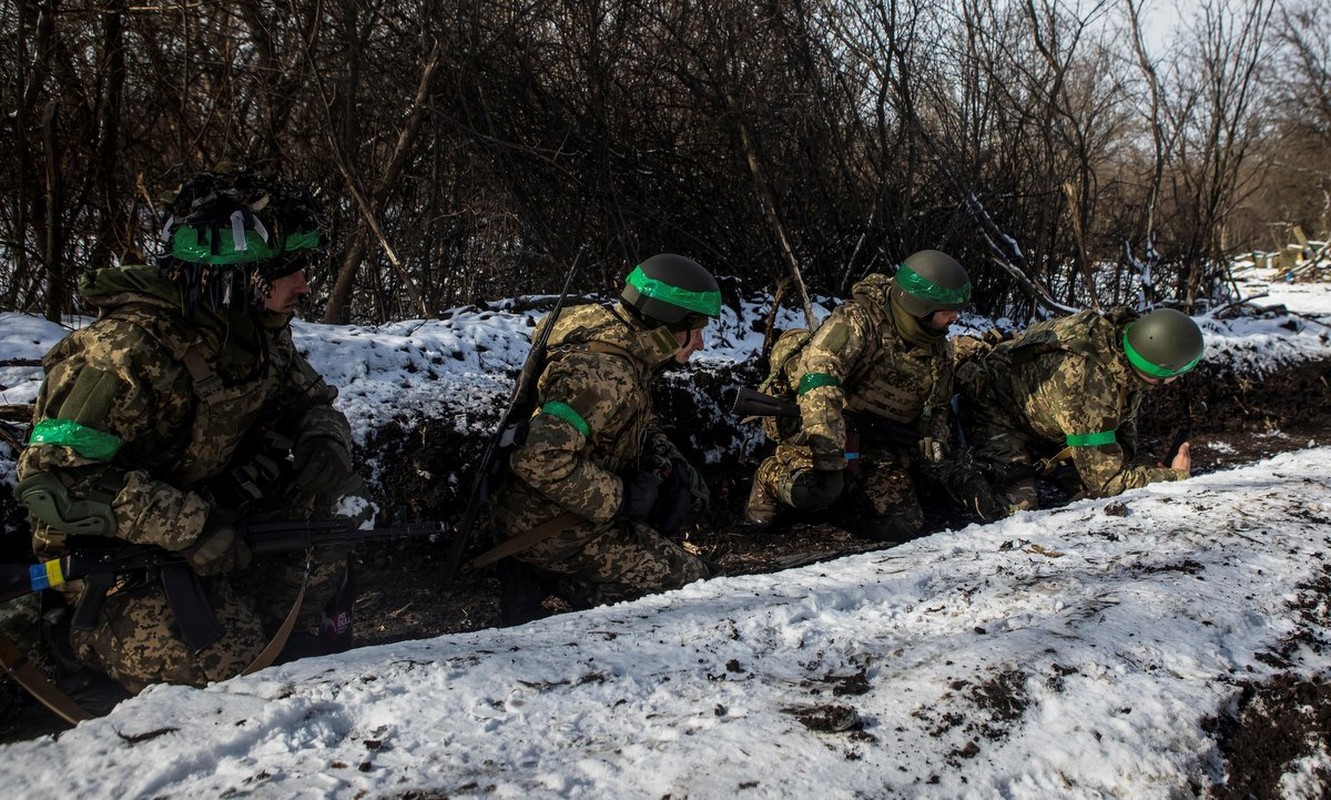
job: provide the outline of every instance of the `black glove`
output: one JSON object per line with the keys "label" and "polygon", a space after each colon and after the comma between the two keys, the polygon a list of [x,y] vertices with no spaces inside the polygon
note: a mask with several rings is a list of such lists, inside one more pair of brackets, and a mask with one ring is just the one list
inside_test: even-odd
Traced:
{"label": "black glove", "polygon": [[976,472],[965,479],[959,491],[961,502],[969,509],[974,511],[985,521],[992,521],[1008,516],[1008,510],[1004,501],[987,480]]}
{"label": "black glove", "polygon": [[239,535],[229,515],[214,508],[209,514],[199,535],[193,543],[179,551],[200,576],[216,575],[247,567],[251,559],[249,548]]}
{"label": "black glove", "polygon": [[666,536],[672,536],[680,531],[692,519],[693,497],[691,490],[692,470],[688,464],[677,458],[671,462],[669,477],[665,478],[658,488],[658,498],[646,520],[658,532]]}
{"label": "black glove", "polygon": [[659,496],[662,479],[658,474],[646,472],[637,472],[622,478],[623,486],[623,498],[618,512],[619,516],[635,519],[644,519],[650,514]]}
{"label": "black glove", "polygon": [[302,491],[312,496],[326,494],[335,488],[351,471],[351,459],[348,450],[339,440],[325,436],[316,436],[298,442],[293,453],[295,474],[294,479]]}

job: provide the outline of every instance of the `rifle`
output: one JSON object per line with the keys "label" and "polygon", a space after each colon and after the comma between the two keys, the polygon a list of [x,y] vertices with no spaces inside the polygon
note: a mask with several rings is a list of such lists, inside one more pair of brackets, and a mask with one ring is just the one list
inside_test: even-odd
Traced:
{"label": "rifle", "polygon": [[516,379],[506,408],[495,431],[490,437],[479,465],[462,519],[449,542],[442,571],[442,586],[448,586],[455,580],[481,514],[487,505],[506,461],[499,455],[508,453],[525,442],[528,424],[535,409],[537,394],[537,382],[544,369],[548,338],[563,308],[574,276],[584,251],[580,250],[567,274],[558,299],[532,346]]}
{"label": "rifle", "polygon": [[[85,588],[70,622],[71,627],[87,629],[95,625],[102,602],[119,575],[138,573],[159,575],[182,637],[197,651],[215,642],[225,633],[207,603],[195,573],[181,554],[150,545],[128,545],[80,551],[39,564],[0,564],[0,603],[61,585],[72,580],[84,580]],[[306,550],[316,546],[341,545],[435,535],[448,531],[445,522],[428,522],[364,530],[355,528],[352,519],[313,521],[304,520],[263,522],[241,526],[239,532],[254,555],[269,555]],[[0,632],[0,665],[36,699],[71,725],[93,716],[58,688],[40,671],[14,643]],[[265,667],[280,649],[299,606],[297,602],[282,629],[249,669]]]}
{"label": "rifle", "polygon": [[[122,547],[102,548],[80,551],[38,564],[0,564],[0,603],[49,588],[54,588],[73,580],[94,584],[105,582],[108,589],[116,576],[137,571],[160,569],[188,563],[180,553],[149,545],[126,545]],[[448,525],[442,522],[425,522],[363,530],[353,527],[354,521],[346,519],[304,520],[259,522],[239,526],[238,531],[253,555],[260,556],[302,551],[318,546],[345,545],[438,535],[448,532]],[[97,609],[90,609],[93,621]]]}
{"label": "rifle", "polygon": [[[802,415],[796,403],[741,386],[738,391],[731,411],[742,418],[772,416],[799,419]],[[898,444],[915,445],[924,437],[921,433],[905,425],[880,417],[862,414],[853,417],[847,415],[848,424],[862,435],[869,438]]]}

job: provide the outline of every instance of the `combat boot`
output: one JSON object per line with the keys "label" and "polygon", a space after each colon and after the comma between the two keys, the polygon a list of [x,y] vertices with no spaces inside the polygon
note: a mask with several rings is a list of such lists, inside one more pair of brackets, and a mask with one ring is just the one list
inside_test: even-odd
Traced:
{"label": "combat boot", "polygon": [[766,489],[761,479],[755,474],[746,505],[745,514],[747,522],[753,527],[759,530],[770,528],[776,520],[778,509],[777,499]]}

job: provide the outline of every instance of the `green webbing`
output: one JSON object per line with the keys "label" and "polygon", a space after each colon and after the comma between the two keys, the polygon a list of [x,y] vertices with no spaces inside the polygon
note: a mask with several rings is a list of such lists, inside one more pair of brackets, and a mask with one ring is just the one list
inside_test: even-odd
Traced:
{"label": "green webbing", "polygon": [[897,272],[895,278],[901,289],[914,296],[933,300],[944,303],[955,304],[965,303],[969,297],[971,290],[971,285],[969,281],[960,287],[952,288],[944,287],[919,275],[906,265],[901,264]]}
{"label": "green webbing", "polygon": [[539,412],[549,414],[567,422],[585,438],[590,434],[590,427],[580,414],[568,404],[557,401],[551,401],[542,405]]}
{"label": "green webbing", "polygon": [[1149,361],[1134,349],[1129,342],[1128,335],[1129,326],[1124,332],[1123,341],[1124,350],[1130,363],[1140,371],[1152,377],[1161,378],[1168,378],[1183,374],[1194,368],[1202,357],[1202,353],[1179,369],[1173,370],[1158,366]]}
{"label": "green webbing", "polygon": [[44,419],[34,425],[29,441],[29,445],[57,445],[71,447],[84,457],[98,461],[107,462],[113,458],[123,444],[122,440],[115,435],[93,429],[71,420],[59,419]]}
{"label": "green webbing", "polygon": [[841,383],[840,379],[828,374],[822,373],[807,373],[802,376],[798,385],[797,393],[801,396],[813,389],[826,386],[839,387]]}
{"label": "green webbing", "polygon": [[[318,247],[322,241],[322,234],[319,230],[293,232],[280,240],[279,246],[275,247],[266,242],[252,229],[245,229],[246,249],[236,251],[230,229],[201,227],[182,225],[175,230],[172,239],[172,255],[184,262],[220,265],[266,261],[294,251]],[[211,236],[217,236],[217,253],[213,252]]]}
{"label": "green webbing", "polygon": [[1068,434],[1066,437],[1066,443],[1068,447],[1091,447],[1112,444],[1116,443],[1116,431],[1113,430],[1083,434]]}
{"label": "green webbing", "polygon": [[626,282],[636,288],[642,295],[693,311],[711,317],[719,316],[721,300],[719,291],[693,291],[672,286],[664,282],[647,276],[639,265],[626,277]]}

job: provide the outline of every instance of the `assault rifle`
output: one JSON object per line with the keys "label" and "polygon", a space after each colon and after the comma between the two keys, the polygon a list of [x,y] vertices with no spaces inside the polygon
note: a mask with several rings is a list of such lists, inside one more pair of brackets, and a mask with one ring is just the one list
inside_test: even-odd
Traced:
{"label": "assault rifle", "polygon": [[456,577],[479,520],[501,475],[507,455],[525,442],[528,425],[536,405],[538,380],[545,366],[548,338],[562,310],[583,252],[580,251],[568,271],[558,299],[532,346],[516,379],[506,408],[495,431],[490,438],[479,465],[462,519],[449,542],[442,571],[442,586],[449,586]]}
{"label": "assault rifle", "polygon": [[[208,605],[195,574],[183,555],[153,545],[126,545],[75,550],[68,555],[38,564],[0,564],[0,603],[75,580],[83,580],[86,587],[70,624],[80,630],[93,628],[107,592],[119,577],[137,572],[160,578],[183,637],[196,649],[203,649],[222,635],[222,629]],[[446,522],[425,522],[363,530],[353,527],[357,523],[347,519],[256,522],[239,526],[238,532],[253,555],[260,556],[303,551],[315,547],[343,545],[440,535],[448,531]],[[98,541],[90,537],[80,537],[80,541]]]}
{"label": "assault rifle", "polygon": [[[181,554],[150,545],[102,546],[98,549],[77,550],[66,556],[39,564],[0,564],[0,603],[80,579],[86,585],[69,625],[86,630],[94,626],[105,595],[120,576],[138,574],[145,579],[160,579],[182,637],[197,651],[215,642],[224,632],[210,608],[195,573]],[[304,551],[316,546],[340,545],[437,535],[448,531],[446,523],[430,522],[363,530],[354,527],[350,519],[273,521],[240,526],[239,532],[252,553],[259,556]],[[21,649],[0,632],[0,666],[38,700],[71,725],[90,718],[91,714],[57,687],[30,661]],[[254,670],[266,665],[285,642],[290,623],[294,621],[297,605],[275,639],[251,666]],[[78,537],[80,541],[104,542],[108,540],[91,537]]]}
{"label": "assault rifle", "polygon": [[[731,412],[741,417],[784,417],[798,419],[802,416],[796,403],[745,387],[739,387]],[[898,444],[915,445],[924,437],[921,433],[905,425],[883,418],[864,414],[856,415],[847,414],[848,425],[860,433],[861,437]]]}

